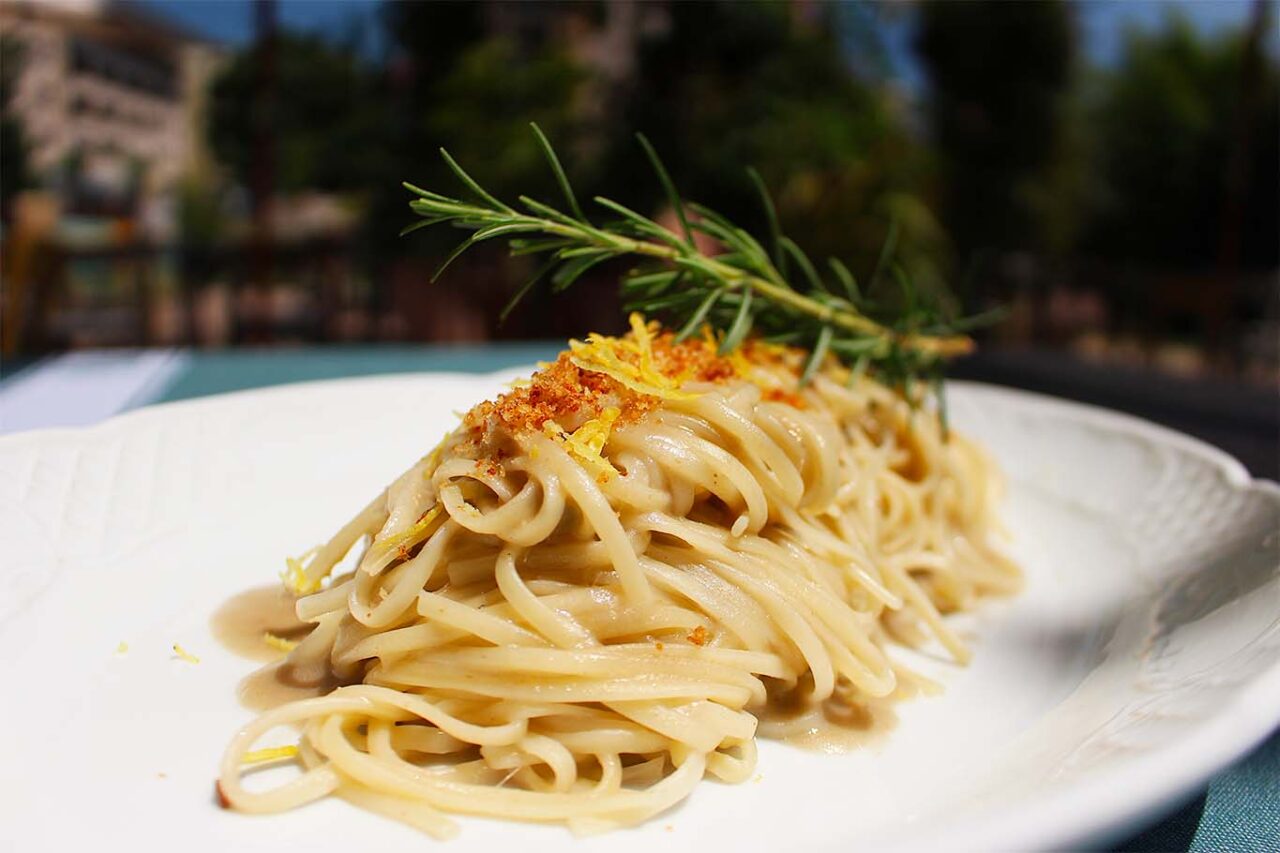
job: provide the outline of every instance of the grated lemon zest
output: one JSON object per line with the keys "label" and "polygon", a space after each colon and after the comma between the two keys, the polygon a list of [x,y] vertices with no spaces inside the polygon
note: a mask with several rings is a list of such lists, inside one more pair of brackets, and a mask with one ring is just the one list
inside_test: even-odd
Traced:
{"label": "grated lemon zest", "polygon": [[632,342],[637,353],[640,357],[640,368],[642,376],[651,373],[661,373],[654,367],[652,349],[653,331],[657,330],[657,323],[653,324],[653,328],[646,324],[642,315],[637,312],[632,312],[629,316],[629,323],[632,333]]}
{"label": "grated lemon zest", "polygon": [[754,346],[770,354],[780,358],[786,356],[789,352],[788,347],[782,344],[771,342],[764,340],[755,340]]}
{"label": "grated lemon zest", "polygon": [[443,437],[427,455],[422,459],[425,464],[424,473],[425,478],[429,479],[433,476],[435,469],[438,465],[446,443],[453,435],[455,431],[451,429],[445,433]]}
{"label": "grated lemon zest", "polygon": [[591,333],[585,342],[574,339],[569,342],[572,363],[580,369],[607,375],[634,392],[667,400],[690,399],[698,395],[679,390],[680,379],[666,376],[653,362],[652,337],[657,324],[646,324],[641,314],[633,313],[630,318],[633,340],[628,340]]}
{"label": "grated lemon zest", "polygon": [[279,650],[287,652],[291,651],[298,646],[298,642],[281,637],[270,632],[264,632],[263,637],[264,642],[268,645]]}
{"label": "grated lemon zest", "polygon": [[196,656],[187,651],[178,643],[174,643],[172,647],[173,651],[178,658],[189,663],[196,664],[200,663],[200,659]]}
{"label": "grated lemon zest", "polygon": [[607,478],[618,473],[617,469],[603,456],[603,449],[609,438],[613,425],[621,414],[620,409],[616,407],[608,407],[597,417],[585,422],[572,433],[568,433],[553,420],[544,421],[543,431],[548,437],[563,445],[572,456],[599,476]]}
{"label": "grated lemon zest", "polygon": [[567,443],[571,450],[585,457],[602,460],[602,451],[609,438],[613,426],[621,413],[619,407],[608,407],[599,416],[584,423],[568,437]]}
{"label": "grated lemon zest", "polygon": [[323,578],[311,578],[307,573],[302,563],[317,551],[319,547],[313,548],[296,558],[286,557],[286,568],[281,574],[281,579],[284,584],[294,595],[299,596],[309,595],[320,590]]}
{"label": "grated lemon zest", "polygon": [[280,747],[268,748],[247,752],[241,757],[241,764],[254,764],[298,756],[299,750],[297,746],[290,745]]}
{"label": "grated lemon zest", "polygon": [[741,347],[736,347],[728,355],[728,359],[736,374],[741,377],[749,377],[753,369],[753,366],[743,353]]}
{"label": "grated lemon zest", "polygon": [[[729,352],[726,357],[734,371],[739,376],[745,378],[751,374],[753,366],[743,352],[740,345]],[[704,324],[702,328],[702,338],[707,351],[712,355],[718,355],[720,344],[723,339],[723,335],[717,332],[708,324]]]}
{"label": "grated lemon zest", "polygon": [[116,654],[123,654],[128,653],[129,647],[127,642],[122,641],[117,644],[116,650]]}
{"label": "grated lemon zest", "polygon": [[380,554],[384,554],[391,550],[406,544],[416,544],[436,519],[440,516],[443,511],[442,505],[438,503],[409,528],[401,533],[388,536],[373,543],[371,549]]}

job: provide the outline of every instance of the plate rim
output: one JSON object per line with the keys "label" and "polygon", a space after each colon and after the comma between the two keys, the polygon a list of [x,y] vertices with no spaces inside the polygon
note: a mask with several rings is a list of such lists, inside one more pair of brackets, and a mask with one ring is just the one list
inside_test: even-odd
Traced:
{"label": "plate rim", "polygon": [[[945,822],[946,835],[976,849],[1045,848],[1094,843],[1116,837],[1137,824],[1173,808],[1193,790],[1261,744],[1280,727],[1280,657],[1239,686],[1229,700],[1195,723],[1184,735],[1154,750],[1144,751],[1023,800],[1017,809],[988,805]],[[340,392],[353,386],[440,381],[490,383],[529,374],[533,365],[516,365],[488,372],[442,371],[397,372],[291,382],[149,404],[125,411],[92,425],[25,430],[0,436],[0,452],[50,441],[89,440],[96,434],[108,435],[168,415],[326,391]],[[1234,491],[1256,491],[1280,508],[1280,483],[1251,475],[1239,460],[1210,443],[1140,417],[1099,406],[1006,386],[968,380],[948,380],[947,388],[981,396],[1011,397],[1018,406],[1059,413],[1079,422],[1159,443],[1199,458],[1217,470]],[[944,836],[932,829],[900,843],[888,842],[886,849],[929,849],[945,842]]]}

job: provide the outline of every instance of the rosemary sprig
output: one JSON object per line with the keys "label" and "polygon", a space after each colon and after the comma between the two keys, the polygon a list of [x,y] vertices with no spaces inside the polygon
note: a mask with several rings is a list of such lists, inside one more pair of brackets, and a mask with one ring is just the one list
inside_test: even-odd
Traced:
{"label": "rosemary sprig", "polygon": [[[474,198],[467,201],[404,184],[416,197],[409,207],[423,219],[405,228],[403,234],[431,224],[447,223],[471,232],[438,269],[433,282],[455,258],[478,243],[502,237],[514,255],[542,255],[545,261],[538,273],[516,293],[503,316],[544,277],[549,276],[553,290],[567,289],[593,266],[627,255],[645,262],[625,275],[621,284],[628,310],[663,314],[682,340],[708,324],[720,333],[722,351],[730,351],[752,332],[767,340],[803,347],[811,353],[800,375],[805,383],[830,353],[850,367],[850,383],[868,370],[915,400],[914,388],[938,388],[945,359],[971,351],[972,340],[958,331],[966,325],[946,318],[937,306],[923,303],[895,258],[898,229],[892,226],[868,285],[888,277],[903,289],[901,314],[888,320],[872,318],[872,308],[852,273],[837,259],[829,259],[832,281],[824,279],[802,249],[782,232],[763,180],[751,169],[748,175],[759,191],[770,228],[768,251],[758,240],[712,209],[683,201],[661,160],[643,135],[637,136],[678,220],[678,233],[611,199],[596,196],[593,201],[615,218],[595,225],[585,215],[550,142],[535,124],[532,128],[566,201],[569,212],[521,195],[518,210],[490,194],[443,149],[441,156]],[[710,255],[698,248],[695,231],[707,235],[724,247],[724,253]]]}

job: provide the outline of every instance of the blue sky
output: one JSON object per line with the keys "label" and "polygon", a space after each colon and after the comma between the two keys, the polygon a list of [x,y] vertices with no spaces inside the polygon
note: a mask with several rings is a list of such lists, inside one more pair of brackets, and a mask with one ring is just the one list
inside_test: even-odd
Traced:
{"label": "blue sky", "polygon": [[1087,54],[1091,59],[1104,64],[1117,59],[1123,46],[1124,32],[1130,27],[1146,30],[1158,29],[1169,15],[1180,13],[1199,29],[1211,33],[1243,29],[1251,19],[1253,0],[1135,0],[1087,0],[1078,4],[1077,18],[1081,31],[1081,40]]}
{"label": "blue sky", "polygon": [[[254,29],[253,0],[140,0],[142,5],[158,11],[167,18],[207,38],[234,46],[242,46],[252,40]],[[277,17],[281,26],[292,30],[341,36],[352,22],[367,19],[376,13],[381,0],[281,0],[277,4]]]}
{"label": "blue sky", "polygon": [[[1086,0],[1076,5],[1084,51],[1091,60],[1104,65],[1116,59],[1123,43],[1123,34],[1127,27],[1150,29],[1159,27],[1166,15],[1179,11],[1201,29],[1213,32],[1242,27],[1248,19],[1252,0]],[[235,46],[247,44],[253,37],[253,0],[140,0],[147,6],[206,37]],[[370,19],[377,11],[381,0],[279,0],[277,7],[280,24],[287,29],[338,36],[346,32],[353,22]],[[909,32],[904,26],[891,26],[886,31],[889,52],[899,66],[899,72],[910,82],[914,69],[900,67],[911,61]]]}

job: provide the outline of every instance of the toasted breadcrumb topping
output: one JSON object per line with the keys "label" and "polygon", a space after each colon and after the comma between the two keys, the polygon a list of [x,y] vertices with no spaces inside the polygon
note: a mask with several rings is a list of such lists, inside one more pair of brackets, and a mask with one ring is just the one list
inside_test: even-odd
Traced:
{"label": "toasted breadcrumb topping", "polygon": [[593,334],[585,341],[576,341],[552,363],[542,365],[528,382],[520,384],[496,399],[479,404],[464,417],[464,425],[475,434],[495,421],[513,433],[526,430],[543,431],[550,420],[561,429],[569,433],[611,408],[618,408],[618,423],[632,423],[667,399],[694,396],[680,389],[689,382],[720,383],[741,376],[762,349],[758,346],[746,346],[723,358],[716,353],[717,342],[708,336],[677,342],[673,333],[661,330],[656,322],[647,323],[637,314],[631,316],[632,332],[619,338]]}
{"label": "toasted breadcrumb topping", "polygon": [[[509,391],[496,399],[479,404],[462,418],[468,440],[479,446],[497,429],[510,433],[539,432],[557,441],[602,480],[617,472],[601,453],[614,426],[634,422],[666,401],[696,398],[692,383],[721,383],[734,379],[749,378],[756,366],[790,365],[791,351],[752,340],[724,356],[718,355],[719,342],[708,328],[700,337],[677,341],[675,334],[633,312],[630,318],[631,332],[618,338],[591,333],[585,341],[573,340],[554,362],[542,364],[530,380],[515,382]],[[800,394],[763,384],[766,399],[804,408]]]}

